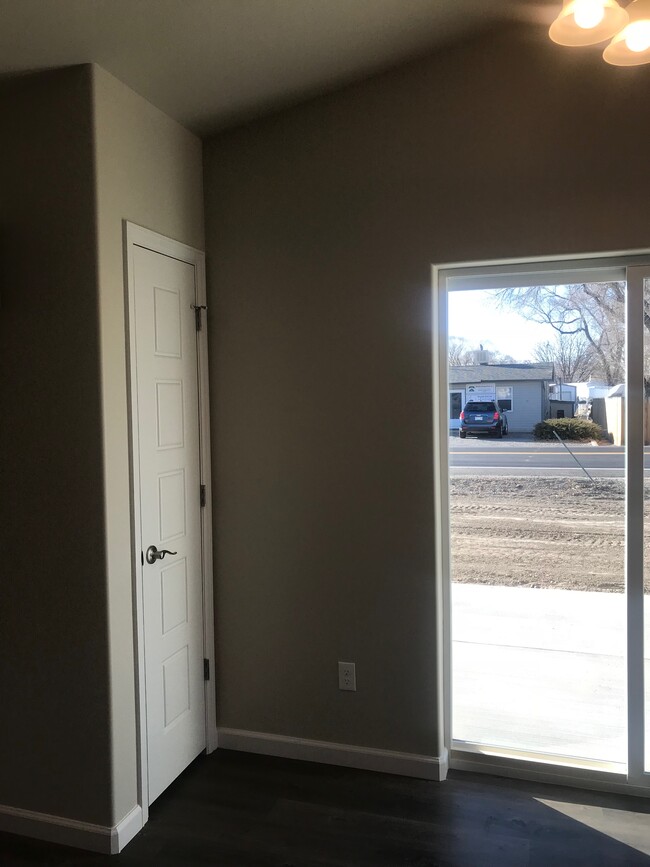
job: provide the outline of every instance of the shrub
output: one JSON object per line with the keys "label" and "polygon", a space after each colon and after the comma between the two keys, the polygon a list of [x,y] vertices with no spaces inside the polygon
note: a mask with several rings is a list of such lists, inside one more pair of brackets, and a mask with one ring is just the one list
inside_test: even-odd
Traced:
{"label": "shrub", "polygon": [[603,431],[599,425],[590,420],[582,418],[565,418],[563,419],[551,419],[537,423],[533,431],[534,437],[541,440],[555,440],[554,430],[562,440],[568,440],[581,441],[602,439],[604,435]]}

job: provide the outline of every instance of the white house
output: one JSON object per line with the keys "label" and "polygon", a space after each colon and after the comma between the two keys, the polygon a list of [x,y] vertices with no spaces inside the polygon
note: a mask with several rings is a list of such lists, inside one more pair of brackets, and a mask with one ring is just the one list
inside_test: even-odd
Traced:
{"label": "white house", "polygon": [[596,398],[606,398],[611,387],[601,380],[590,380],[582,382],[567,383],[567,385],[575,386],[577,399],[578,403],[587,403]]}

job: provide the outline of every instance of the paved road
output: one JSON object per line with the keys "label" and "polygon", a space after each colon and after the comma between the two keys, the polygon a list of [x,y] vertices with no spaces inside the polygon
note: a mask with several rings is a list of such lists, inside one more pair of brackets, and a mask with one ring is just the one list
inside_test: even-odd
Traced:
{"label": "paved road", "polygon": [[[571,455],[559,444],[476,439],[462,441],[455,438],[450,438],[450,468],[453,475],[543,476],[547,475],[571,477],[585,475]],[[596,446],[577,444],[570,447],[575,458],[585,467],[591,476],[603,478],[622,478],[624,474],[625,458],[624,448],[615,446]],[[645,449],[645,473],[650,474],[650,448]]]}

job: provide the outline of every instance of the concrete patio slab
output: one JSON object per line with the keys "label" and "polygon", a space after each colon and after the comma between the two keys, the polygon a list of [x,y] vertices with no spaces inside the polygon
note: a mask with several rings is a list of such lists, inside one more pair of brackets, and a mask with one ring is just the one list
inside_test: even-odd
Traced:
{"label": "concrete patio slab", "polygon": [[[615,593],[452,584],[453,739],[488,745],[583,759],[622,763],[626,761],[625,644],[624,595]],[[646,597],[646,659],[650,661],[650,597]]]}

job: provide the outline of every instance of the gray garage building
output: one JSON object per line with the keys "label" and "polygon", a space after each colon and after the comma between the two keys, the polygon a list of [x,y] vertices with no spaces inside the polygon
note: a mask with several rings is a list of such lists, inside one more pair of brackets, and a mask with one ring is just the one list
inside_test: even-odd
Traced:
{"label": "gray garage building", "polygon": [[549,387],[554,381],[554,368],[552,364],[542,363],[524,363],[496,364],[483,363],[474,365],[449,366],[449,429],[458,429],[460,412],[466,403],[472,400],[496,400],[502,409],[508,411],[508,429],[514,433],[529,433],[538,422],[550,417]]}

